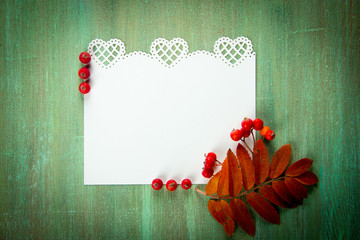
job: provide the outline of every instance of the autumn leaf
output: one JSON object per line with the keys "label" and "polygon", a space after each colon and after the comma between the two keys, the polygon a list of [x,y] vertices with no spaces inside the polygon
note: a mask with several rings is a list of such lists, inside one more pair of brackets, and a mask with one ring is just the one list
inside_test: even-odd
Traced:
{"label": "autumn leaf", "polygon": [[274,204],[284,208],[293,208],[297,206],[298,205],[293,205],[286,202],[276,194],[276,193],[272,187],[273,186],[267,185],[260,187],[260,193],[268,200]]}
{"label": "autumn leaf", "polygon": [[273,179],[281,175],[285,169],[288,164],[290,160],[291,154],[291,145],[289,144],[285,144],[287,145],[282,146],[274,155],[271,162],[270,167],[270,171],[269,175],[271,179]]}
{"label": "autumn leaf", "polygon": [[307,198],[308,194],[307,189],[298,181],[293,178],[287,177],[285,179],[285,183],[287,187],[292,194],[298,198],[303,199],[303,198]]}
{"label": "autumn leaf", "polygon": [[246,205],[242,200],[235,198],[230,201],[230,206],[234,216],[233,216],[235,220],[242,229],[247,233],[251,235],[255,235],[255,226],[254,222]]}
{"label": "autumn leaf", "polygon": [[226,201],[222,200],[221,201],[221,205],[224,212],[227,218],[227,219],[224,224],[224,229],[226,233],[229,237],[231,237],[233,233],[235,228],[235,224],[233,218],[233,214],[228,203]]}
{"label": "autumn leaf", "polygon": [[210,179],[205,188],[205,192],[210,195],[215,194],[217,192],[218,184],[221,172],[220,171],[218,172]]}
{"label": "autumn leaf", "polygon": [[253,157],[253,161],[255,170],[255,182],[258,186],[259,185],[264,182],[267,178],[269,173],[269,157],[267,149],[264,143],[260,138],[255,144],[253,153],[254,153]]}
{"label": "autumn leaf", "polygon": [[255,192],[252,192],[248,194],[247,193],[246,198],[248,202],[259,215],[267,221],[271,223],[278,224],[280,224],[280,219],[278,213],[274,207],[261,195]]}
{"label": "autumn leaf", "polygon": [[277,195],[289,204],[294,205],[298,205],[302,204],[302,199],[295,196],[289,191],[284,181],[278,180],[280,181],[276,181],[272,182],[272,186]]}
{"label": "autumn leaf", "polygon": [[302,183],[302,184],[307,185],[313,185],[317,183],[318,181],[318,179],[316,175],[310,171],[306,171],[305,173],[301,175],[294,178],[295,179]]}
{"label": "autumn leaf", "polygon": [[219,197],[228,195],[232,197],[237,195],[241,192],[242,186],[242,177],[240,168],[238,166],[237,160],[233,152],[229,149],[227,153],[227,157],[223,162],[220,176],[218,185],[217,194]]}
{"label": "autumn leaf", "polygon": [[237,146],[236,152],[237,158],[239,161],[241,169],[243,184],[245,190],[251,189],[254,185],[255,181],[255,171],[253,163],[246,149],[239,143]]}
{"label": "autumn leaf", "polygon": [[209,211],[211,214],[215,219],[217,221],[221,224],[224,225],[227,219],[227,218],[224,211],[222,209],[221,202],[217,200],[212,200],[212,199],[208,201],[208,207]]}
{"label": "autumn leaf", "polygon": [[312,160],[308,158],[304,158],[294,163],[286,170],[285,175],[291,177],[295,177],[300,175],[304,173],[310,168],[312,164]]}

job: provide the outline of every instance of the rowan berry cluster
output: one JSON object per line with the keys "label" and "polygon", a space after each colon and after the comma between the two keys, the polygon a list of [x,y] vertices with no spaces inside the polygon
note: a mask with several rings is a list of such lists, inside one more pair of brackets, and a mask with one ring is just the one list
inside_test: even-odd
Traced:
{"label": "rowan berry cluster", "polygon": [[211,152],[209,152],[209,153],[205,155],[204,168],[203,167],[202,175],[206,178],[210,178],[212,177],[214,173],[214,169],[213,169],[217,160],[216,157],[217,157],[215,153]]}
{"label": "rowan berry cluster", "polygon": [[[166,186],[167,190],[172,191],[176,190],[176,189],[178,185],[176,181],[172,179],[168,181],[167,180]],[[163,182],[161,179],[157,178],[153,180],[152,185],[153,189],[158,190],[160,190],[163,186]],[[191,180],[187,179],[184,179],[181,183],[181,187],[186,190],[190,188],[192,185],[192,184]]]}
{"label": "rowan berry cluster", "polygon": [[244,139],[250,136],[250,135],[253,130],[260,131],[260,135],[264,138],[269,141],[273,140],[275,137],[275,132],[271,130],[269,126],[262,126],[264,125],[262,120],[258,118],[253,120],[249,118],[245,118],[242,122],[241,125],[242,129],[233,129],[230,134],[231,139],[235,141],[240,141],[238,140]]}
{"label": "rowan berry cluster", "polygon": [[78,73],[79,77],[85,81],[80,84],[79,86],[79,90],[82,94],[86,94],[89,93],[90,89],[89,81],[88,80],[90,76],[90,72],[88,66],[91,60],[91,55],[87,52],[83,52],[79,55],[79,59],[85,66],[80,69]]}

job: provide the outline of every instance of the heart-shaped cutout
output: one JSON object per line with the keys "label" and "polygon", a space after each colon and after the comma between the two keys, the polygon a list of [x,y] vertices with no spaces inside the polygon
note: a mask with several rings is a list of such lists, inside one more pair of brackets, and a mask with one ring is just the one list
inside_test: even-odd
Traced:
{"label": "heart-shaped cutout", "polygon": [[124,56],[125,52],[125,46],[123,42],[121,40],[117,39],[112,39],[107,42],[104,41],[100,39],[96,39],[89,43],[88,51],[93,59],[100,65],[104,68],[108,68],[116,63],[120,58]]}
{"label": "heart-shaped cutout", "polygon": [[250,40],[244,37],[239,37],[234,40],[227,37],[223,37],[218,39],[215,43],[214,48],[214,53],[225,62],[230,65],[232,66],[236,66],[237,65],[243,61],[248,57],[252,55],[253,48]]}
{"label": "heart-shaped cutout", "polygon": [[180,38],[175,38],[170,41],[166,39],[162,38],[159,38],[152,42],[150,51],[153,57],[157,59],[162,63],[169,67],[173,66],[178,63],[181,59],[182,58],[186,56],[189,50],[188,49],[188,45],[186,41]]}

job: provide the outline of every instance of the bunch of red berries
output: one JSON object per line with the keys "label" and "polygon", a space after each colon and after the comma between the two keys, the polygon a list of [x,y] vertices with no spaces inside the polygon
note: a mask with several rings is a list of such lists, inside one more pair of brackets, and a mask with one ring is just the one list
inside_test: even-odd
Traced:
{"label": "bunch of red berries", "polygon": [[233,129],[231,133],[230,134],[231,139],[235,141],[238,141],[242,139],[244,140],[245,138],[249,137],[253,130],[261,131],[260,132],[261,136],[269,141],[273,140],[275,137],[275,132],[271,130],[269,126],[263,126],[263,122],[262,120],[258,118],[253,120],[249,118],[245,118],[242,122],[241,124],[242,128],[240,129]]}
{"label": "bunch of red berries", "polygon": [[[172,191],[176,190],[176,189],[178,185],[176,181],[172,179],[168,181],[167,180],[166,186],[167,190]],[[160,190],[163,186],[163,182],[161,179],[157,178],[153,180],[152,185],[153,189],[158,190]],[[181,187],[186,190],[190,188],[192,185],[192,184],[191,180],[187,179],[184,179],[181,183]]]}
{"label": "bunch of red berries", "polygon": [[211,178],[213,176],[214,172],[213,166],[214,167],[217,160],[216,157],[217,157],[215,153],[211,152],[209,152],[209,153],[205,155],[204,167],[202,173],[202,175],[206,178]]}
{"label": "bunch of red berries", "polygon": [[88,68],[88,64],[90,63],[91,59],[91,55],[87,52],[83,52],[79,55],[79,59],[85,66],[80,69],[78,73],[79,77],[85,81],[80,84],[79,87],[79,91],[84,94],[87,94],[90,90],[89,80],[88,80],[90,76],[90,72]]}

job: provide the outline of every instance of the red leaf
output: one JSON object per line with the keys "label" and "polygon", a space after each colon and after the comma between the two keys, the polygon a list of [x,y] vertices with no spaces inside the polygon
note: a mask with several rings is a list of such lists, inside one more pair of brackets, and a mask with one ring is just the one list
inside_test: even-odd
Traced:
{"label": "red leaf", "polygon": [[318,179],[316,175],[310,171],[306,171],[305,173],[295,178],[297,180],[303,184],[306,185],[313,185],[317,183],[318,181]]}
{"label": "red leaf", "polygon": [[224,211],[223,212],[222,207],[220,201],[216,200],[209,200],[208,203],[208,207],[209,211],[211,214],[219,223],[223,225],[226,222],[227,218]]}
{"label": "red leaf", "polygon": [[275,178],[281,175],[285,169],[288,164],[290,160],[291,154],[291,145],[289,144],[285,144],[287,145],[282,146],[274,155],[271,162],[270,167],[270,171],[269,175],[271,179]]}
{"label": "red leaf", "polygon": [[215,194],[217,191],[219,179],[220,177],[220,173],[222,172],[219,172],[217,173],[210,179],[205,188],[205,192],[210,195]]}
{"label": "red leaf", "polygon": [[245,232],[251,235],[255,235],[255,226],[254,222],[246,205],[242,200],[236,198],[230,201],[230,206],[233,213],[233,216],[236,221],[240,227],[242,227]]}
{"label": "red leaf", "polygon": [[267,185],[264,186],[260,188],[260,193],[268,200],[274,204],[284,208],[292,208],[296,207],[296,205],[292,205],[286,202],[276,194],[276,193],[272,187],[273,186]]}
{"label": "red leaf", "polygon": [[291,177],[295,177],[300,175],[304,173],[310,168],[312,164],[312,160],[308,158],[304,158],[294,163],[286,170],[285,175]]}
{"label": "red leaf", "polygon": [[233,152],[229,149],[227,153],[227,157],[223,162],[217,190],[217,195],[221,197],[222,196],[230,195],[231,196],[235,196],[239,194],[242,188],[242,180],[241,171],[239,167],[238,166],[237,160]]}
{"label": "red leaf", "polygon": [[221,200],[221,206],[223,210],[228,218],[233,218],[233,214],[228,203],[224,200]]}
{"label": "red leaf", "polygon": [[298,181],[293,178],[286,177],[285,179],[285,183],[289,191],[295,196],[300,199],[307,198],[308,194],[307,189]]}
{"label": "red leaf", "polygon": [[224,229],[226,233],[229,237],[231,237],[234,231],[235,227],[235,223],[233,219],[229,218],[230,219],[227,219],[224,225]]}
{"label": "red leaf", "polygon": [[254,185],[255,181],[255,171],[253,163],[246,149],[239,143],[236,150],[236,154],[240,164],[242,176],[243,184],[245,190],[251,189]]}
{"label": "red leaf", "polygon": [[261,139],[260,139],[255,143],[254,150],[253,160],[255,171],[255,181],[257,185],[259,185],[264,182],[267,178],[269,173],[269,157],[267,149],[265,145]]}
{"label": "red leaf", "polygon": [[282,181],[278,180],[280,181],[274,181],[272,184],[272,186],[277,195],[282,198],[285,202],[291,205],[297,205],[302,204],[302,199],[295,196],[287,189],[286,184]]}
{"label": "red leaf", "polygon": [[255,192],[253,192],[246,195],[246,198],[248,202],[259,215],[267,221],[271,223],[278,224],[280,224],[280,219],[278,214],[275,208],[261,195]]}

